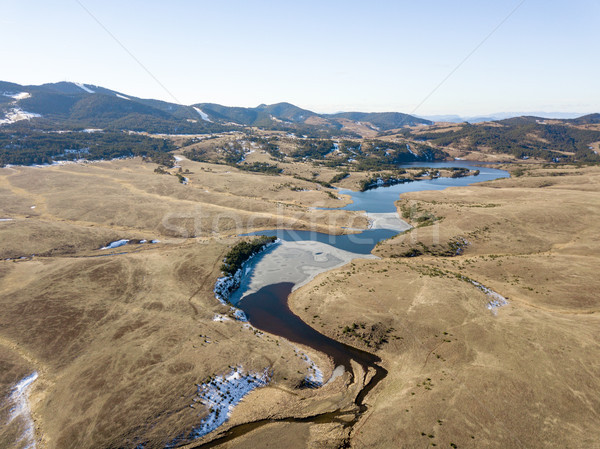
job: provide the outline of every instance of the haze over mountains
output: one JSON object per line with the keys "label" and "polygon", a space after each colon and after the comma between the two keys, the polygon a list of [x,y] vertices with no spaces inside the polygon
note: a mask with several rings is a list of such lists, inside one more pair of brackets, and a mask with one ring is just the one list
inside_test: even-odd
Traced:
{"label": "haze over mountains", "polygon": [[535,111],[531,112],[504,112],[473,116],[461,116],[452,114],[440,115],[429,115],[419,116],[419,117],[436,122],[445,122],[460,123],[462,122],[477,123],[489,121],[495,121],[524,116],[534,116],[539,118],[554,119],[574,119],[586,115],[582,113],[554,112]]}
{"label": "haze over mountains", "polygon": [[[50,83],[37,86],[0,82],[0,125],[24,126],[39,129],[75,129],[98,128],[113,130],[123,129],[142,132],[180,134],[218,132],[238,129],[242,126],[253,126],[276,130],[283,130],[313,137],[324,137],[334,135],[356,135],[358,126],[365,130],[377,133],[408,126],[431,125],[435,121],[466,121],[459,116],[435,116],[424,118],[398,112],[341,112],[333,114],[320,114],[285,102],[269,105],[262,104],[256,107],[232,107],[211,103],[200,103],[189,106],[152,99],[143,99],[99,86],[69,82]],[[465,119],[474,122],[506,118],[502,113],[492,116]]]}

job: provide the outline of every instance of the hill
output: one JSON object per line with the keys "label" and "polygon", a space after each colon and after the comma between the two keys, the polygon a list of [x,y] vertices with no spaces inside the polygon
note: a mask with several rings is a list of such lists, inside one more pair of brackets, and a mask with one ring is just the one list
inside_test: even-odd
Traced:
{"label": "hill", "polygon": [[24,86],[12,83],[0,82],[0,93],[3,99],[0,103],[0,110],[5,116],[0,124],[11,126],[19,122],[19,127],[31,127],[37,129],[65,129],[78,130],[88,128],[101,128],[111,130],[128,130],[155,133],[185,133],[190,134],[222,131],[223,127],[199,119],[197,112],[192,107],[153,100],[146,100],[122,94],[112,90],[96,86],[64,82],[34,86]]}
{"label": "hill", "polygon": [[518,117],[492,122],[474,124],[466,123],[451,126],[439,125],[417,130],[406,129],[401,132],[402,136],[445,150],[453,149],[465,152],[479,152],[511,155],[519,159],[535,158],[556,162],[600,162],[600,157],[593,149],[592,144],[600,140],[600,130],[582,127],[579,125],[598,123],[598,113],[576,119],[552,120],[531,116]]}
{"label": "hill", "polygon": [[568,120],[566,121],[577,125],[592,124],[600,124],[600,113],[593,113],[595,114],[590,114],[573,119]]}
{"label": "hill", "polygon": [[346,119],[354,121],[365,122],[369,123],[380,130],[386,131],[387,130],[401,128],[406,126],[425,125],[430,125],[434,123],[432,121],[420,118],[410,115],[397,112],[369,113],[359,112],[345,112],[329,115],[323,115],[323,117],[329,118],[334,120],[339,119]]}

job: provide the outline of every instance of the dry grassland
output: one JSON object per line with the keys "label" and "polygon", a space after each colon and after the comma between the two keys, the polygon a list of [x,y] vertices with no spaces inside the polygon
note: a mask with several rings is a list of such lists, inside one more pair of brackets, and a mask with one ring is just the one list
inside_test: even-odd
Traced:
{"label": "dry grassland", "polygon": [[[340,232],[365,225],[365,219],[351,212],[310,210],[311,205],[340,206],[346,200],[334,200],[313,183],[292,178],[288,173],[311,173],[311,166],[287,163],[282,177],[239,172],[227,166],[181,161],[182,168],[190,171],[188,185],[181,185],[175,176],[154,174],[155,166],[134,160],[57,167],[0,169],[0,218],[14,218],[0,223],[0,258],[27,258],[0,261],[0,394],[5,398],[14,383],[35,369],[40,373],[29,394],[39,449],[132,447],[147,440],[146,448],[162,447],[174,437],[195,426],[206,411],[192,400],[198,383],[239,365],[252,372],[271,367],[275,376],[270,386],[252,392],[235,410],[224,430],[237,424],[269,418],[304,417],[351,407],[360,384],[349,385],[347,374],[321,390],[296,389],[308,370],[289,343],[231,321],[212,321],[215,314],[227,315],[230,310],[214,299],[213,288],[222,258],[240,231],[280,227]],[[600,405],[600,346],[598,338],[598,220],[600,216],[600,169],[593,167],[541,168],[531,165],[521,177],[443,191],[408,193],[399,202],[414,223],[426,212],[440,219],[431,226],[419,227],[379,245],[375,251],[381,260],[360,260],[323,274],[294,293],[290,304],[296,313],[322,333],[378,355],[389,374],[366,398],[368,410],[351,430],[350,447],[429,447],[490,448],[594,447],[600,437],[597,424]],[[342,418],[332,422],[280,422],[265,425],[217,447],[340,447],[349,436]],[[509,305],[490,313],[486,294],[456,276],[459,272],[508,297]],[[98,248],[120,238],[162,240],[156,244],[133,244],[107,251]],[[437,255],[460,237],[470,242],[463,254],[450,258]],[[0,446],[15,439],[19,423],[0,430]],[[304,348],[329,376],[333,368],[326,357]],[[423,252],[420,257],[400,257],[414,248]],[[349,187],[359,180],[351,177],[344,181]],[[0,420],[10,412],[0,407]],[[325,181],[334,172],[318,174]]]}
{"label": "dry grassland", "polygon": [[[600,301],[598,221],[600,217],[600,170],[596,167],[573,167],[562,169],[531,169],[527,176],[442,191],[405,194],[399,205],[419,205],[422,210],[444,218],[436,225],[418,228],[381,244],[374,252],[384,258],[377,261],[356,261],[350,265],[322,275],[293,296],[293,310],[310,323],[314,315],[321,317],[314,325],[327,335],[372,351],[382,328],[393,329],[377,351],[390,374],[366,399],[371,408],[353,430],[352,447],[445,447],[474,448],[595,447],[600,439],[597,423],[600,404],[600,343],[598,336]],[[447,248],[447,242],[464,237],[469,243],[461,256],[443,257],[427,254],[417,257],[395,257],[412,248],[428,248],[432,253]],[[509,305],[498,309],[496,316],[485,307],[490,298],[471,284],[454,275],[466,275],[508,298]],[[359,324],[357,331],[344,332],[344,327]]]}
{"label": "dry grassland", "polygon": [[[346,389],[347,375],[321,392],[296,389],[309,370],[289,343],[257,332],[234,321],[212,321],[215,314],[228,315],[230,310],[215,299],[213,289],[225,252],[240,239],[229,235],[278,226],[343,232],[342,226],[365,226],[366,220],[355,213],[314,211],[307,206],[344,204],[317,190],[297,192],[281,185],[289,182],[314,187],[311,183],[284,176],[267,176],[243,173],[229,167],[182,161],[183,168],[189,170],[189,185],[181,185],[175,176],[154,174],[155,165],[132,160],[38,168],[25,167],[0,169],[0,217],[13,219],[0,222],[0,362],[0,392],[5,399],[16,382],[34,370],[40,373],[29,394],[39,448],[133,447],[146,440],[146,447],[162,447],[176,436],[195,427],[207,411],[192,401],[197,385],[213,375],[227,373],[231,366],[242,366],[245,371],[259,372],[269,367],[274,373],[272,386],[256,392],[250,409],[239,406],[226,428],[236,423],[271,416],[304,416],[316,410],[328,411],[350,405],[355,391]],[[24,427],[18,420],[0,431],[0,445],[9,444]],[[117,239],[159,239],[160,243],[131,244],[111,250],[98,249]],[[303,348],[328,374],[332,368],[325,357]],[[7,420],[10,412],[2,407],[0,419]]]}

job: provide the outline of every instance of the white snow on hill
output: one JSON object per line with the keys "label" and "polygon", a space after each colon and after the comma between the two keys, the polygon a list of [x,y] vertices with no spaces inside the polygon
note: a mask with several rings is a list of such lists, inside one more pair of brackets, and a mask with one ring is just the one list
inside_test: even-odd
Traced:
{"label": "white snow on hill", "polygon": [[31,416],[28,398],[29,389],[38,376],[38,372],[33,373],[19,381],[12,390],[8,400],[11,406],[7,424],[18,418],[22,421],[24,428],[22,432],[17,438],[15,447],[19,447],[35,449],[36,445],[35,434],[35,425]]}
{"label": "white snow on hill", "polygon": [[497,309],[504,306],[508,305],[509,303],[505,297],[478,282],[473,280],[468,281],[487,295],[489,300],[487,307],[495,316],[497,313]]}
{"label": "white snow on hill", "polygon": [[204,121],[211,122],[213,121],[211,120],[210,120],[209,116],[199,108],[198,107],[194,107],[194,108],[196,111]]}
{"label": "white snow on hill", "polygon": [[110,243],[104,247],[100,248],[100,250],[112,249],[120,247],[125,245],[129,243],[129,240],[127,239],[121,239]]}
{"label": "white snow on hill", "polygon": [[129,100],[131,99],[123,95],[116,93],[115,95],[119,98],[127,100]]}
{"label": "white snow on hill", "polygon": [[94,93],[96,92],[92,90],[87,87],[83,84],[81,83],[73,82],[73,84],[74,84],[80,88],[88,93]]}
{"label": "white snow on hill", "polygon": [[25,120],[29,120],[36,117],[41,117],[41,115],[36,113],[32,113],[24,111],[19,108],[14,108],[10,111],[6,112],[4,119],[0,119],[0,125],[5,124],[9,124],[14,123],[18,121]]}
{"label": "white snow on hill", "polygon": [[305,378],[305,383],[309,386],[315,388],[319,387],[323,385],[323,373],[316,364],[307,354],[296,348],[294,348],[295,353],[303,360],[307,363],[309,367],[308,374]]}
{"label": "white snow on hill", "polygon": [[239,365],[228,374],[212,377],[208,382],[197,385],[197,394],[193,401],[204,406],[208,412],[197,426],[187,435],[173,441],[166,447],[173,447],[181,443],[195,440],[215,430],[227,421],[233,409],[245,396],[256,388],[263,387],[270,381],[270,370],[266,369],[261,373],[255,373],[249,372],[243,375],[243,368]]}
{"label": "white snow on hill", "polygon": [[31,97],[31,94],[27,92],[23,92],[17,93],[16,94],[4,92],[2,95],[8,97],[12,98],[18,101],[19,100],[25,99]]}

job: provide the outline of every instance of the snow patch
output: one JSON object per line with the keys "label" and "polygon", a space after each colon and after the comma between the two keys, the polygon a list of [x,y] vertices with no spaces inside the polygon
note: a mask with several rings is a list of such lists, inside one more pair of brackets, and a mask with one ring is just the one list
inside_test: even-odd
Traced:
{"label": "snow patch", "polygon": [[130,100],[131,99],[125,96],[117,93],[115,95],[119,98],[126,100]]}
{"label": "snow patch", "polygon": [[333,141],[332,148],[324,155],[325,157],[333,153],[340,152],[339,145],[338,143],[334,142]]}
{"label": "snow patch", "polygon": [[227,421],[236,405],[249,393],[257,388],[266,386],[270,380],[271,374],[267,367],[262,373],[252,373],[242,374],[243,368],[239,366],[234,368],[227,374],[210,378],[208,382],[201,384],[197,384],[197,392],[190,407],[195,408],[196,403],[203,405],[208,411],[207,415],[203,418],[198,426],[192,429],[189,435],[181,434],[165,447],[171,448],[200,438],[217,429]]}
{"label": "snow patch", "polygon": [[329,380],[322,386],[326,386],[331,383],[337,378],[343,375],[345,371],[345,367],[342,365],[338,365],[334,370]]}
{"label": "snow patch", "polygon": [[15,419],[19,418],[23,421],[25,428],[21,435],[17,437],[16,443],[20,443],[18,447],[31,448],[35,449],[36,444],[33,418],[32,420],[28,399],[28,391],[32,384],[38,377],[38,374],[35,370],[33,373],[19,381],[11,391],[8,401],[11,405],[10,412],[7,423],[8,425]]}
{"label": "snow patch", "polygon": [[289,121],[285,121],[278,118],[272,115],[270,115],[271,120],[275,121],[275,122],[287,124],[291,124],[293,123]]}
{"label": "snow patch", "polygon": [[495,316],[497,313],[497,308],[505,306],[509,304],[506,298],[496,292],[474,280],[470,280],[470,283],[486,294],[488,296],[489,300],[487,307]]}
{"label": "snow patch", "polygon": [[323,385],[323,373],[316,364],[307,354],[303,352],[298,349],[294,348],[295,353],[303,360],[308,364],[308,375],[305,377],[304,382],[305,385],[311,388],[317,388]]}
{"label": "snow patch", "polygon": [[203,120],[212,123],[212,120],[210,120],[209,116],[199,108],[197,107],[193,107]]}
{"label": "snow patch", "polygon": [[25,120],[29,120],[33,118],[41,117],[41,115],[36,113],[31,113],[23,110],[19,108],[13,108],[13,109],[5,113],[5,118],[0,120],[0,124],[9,124],[14,123],[18,121]]}
{"label": "snow patch", "polygon": [[106,246],[99,249],[101,250],[112,249],[120,247],[125,245],[130,242],[129,241],[128,239],[122,239],[110,243]]}
{"label": "snow patch", "polygon": [[96,92],[92,90],[85,86],[85,85],[81,83],[74,82],[72,83],[86,92],[89,93],[94,93]]}
{"label": "snow patch", "polygon": [[24,99],[32,97],[31,96],[31,94],[27,92],[13,93],[4,92],[2,95],[8,97],[12,98],[17,101],[20,100]]}

